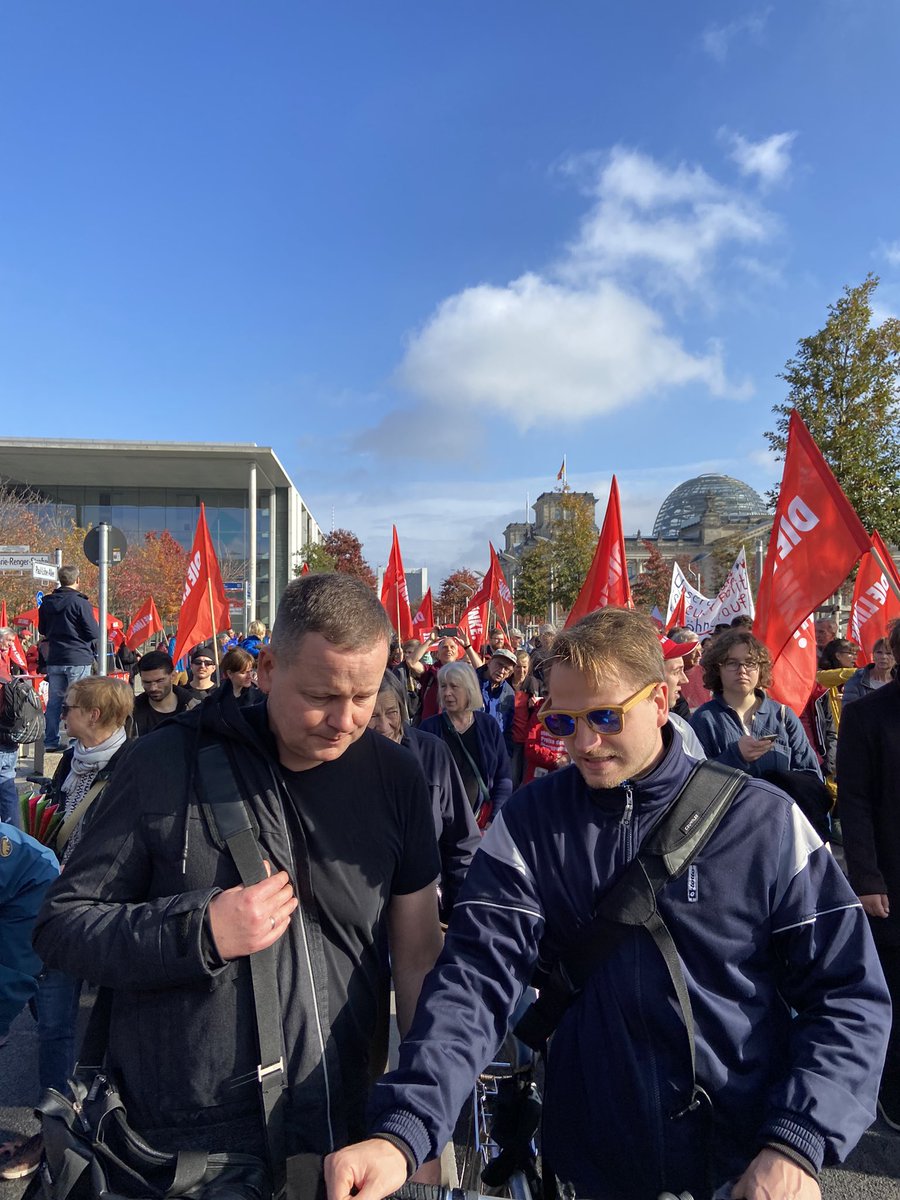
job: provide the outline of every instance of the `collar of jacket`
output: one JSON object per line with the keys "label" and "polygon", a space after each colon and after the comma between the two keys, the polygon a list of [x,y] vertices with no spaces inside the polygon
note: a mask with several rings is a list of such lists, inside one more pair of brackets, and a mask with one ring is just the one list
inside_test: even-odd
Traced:
{"label": "collar of jacket", "polygon": [[608,789],[587,789],[592,803],[605,814],[620,816],[627,806],[629,789],[631,794],[631,804],[645,814],[662,813],[672,801],[695,764],[684,752],[681,737],[668,721],[661,731],[664,749],[663,757],[651,771],[638,779],[625,781],[617,787]]}

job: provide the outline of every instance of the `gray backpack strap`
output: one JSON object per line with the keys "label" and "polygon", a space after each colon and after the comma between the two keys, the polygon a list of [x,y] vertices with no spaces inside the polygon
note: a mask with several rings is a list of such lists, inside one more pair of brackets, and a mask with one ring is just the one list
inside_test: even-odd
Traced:
{"label": "gray backpack strap", "polygon": [[747,778],[744,772],[706,761],[697,764],[659,824],[613,886],[602,896],[595,914],[554,966],[538,997],[515,1026],[514,1034],[532,1048],[540,1052],[594,971],[636,927],[646,928],[660,949],[678,999],[689,1044],[693,1081],[692,1092],[687,1105],[673,1116],[695,1109],[705,1093],[696,1080],[694,1024],[689,995],[675,944],[658,910],[657,895],[670,880],[682,874],[707,842]]}
{"label": "gray backpack strap", "polygon": [[[285,1110],[287,1085],[279,993],[276,970],[276,950],[274,944],[249,956],[259,1048],[259,1063],[257,1071],[267,1142],[273,1175],[273,1193],[277,1197],[284,1191],[286,1163]],[[260,846],[225,747],[218,742],[202,746],[199,752],[197,777],[207,816],[215,825],[215,831],[231,853],[242,882],[247,887],[268,878]]]}

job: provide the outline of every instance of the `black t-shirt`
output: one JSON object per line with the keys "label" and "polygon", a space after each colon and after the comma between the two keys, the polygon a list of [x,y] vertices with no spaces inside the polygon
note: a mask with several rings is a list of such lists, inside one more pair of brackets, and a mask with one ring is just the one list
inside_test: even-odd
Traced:
{"label": "black t-shirt", "polygon": [[135,699],[133,715],[135,729],[140,737],[153,731],[166,719],[171,716],[185,711],[192,698],[189,690],[177,685],[172,689],[177,699],[176,708],[170,712],[159,712],[151,706],[148,695],[143,693]]}
{"label": "black t-shirt", "polygon": [[389,1009],[389,973],[386,914],[392,896],[414,893],[434,882],[441,873],[431,803],[424,777],[414,755],[381,736],[368,730],[340,758],[299,773],[280,768],[294,811],[287,816],[301,825],[308,847],[313,891],[316,899],[329,977],[329,1009],[332,1032],[341,1062],[348,1122],[352,1137],[365,1136],[365,1102],[372,1076],[382,1071]]}
{"label": "black t-shirt", "polygon": [[[469,758],[482,770],[481,756],[476,725],[474,720],[472,724],[462,735],[455,736],[455,731],[451,730],[445,731],[444,737],[460,772],[468,800],[474,811],[479,807],[479,783]],[[463,750],[463,744],[468,752],[468,757]]]}
{"label": "black t-shirt", "polygon": [[189,693],[190,697],[202,702],[204,702],[215,693],[217,689],[215,683],[211,687],[200,689],[189,684],[184,686],[184,690]]}

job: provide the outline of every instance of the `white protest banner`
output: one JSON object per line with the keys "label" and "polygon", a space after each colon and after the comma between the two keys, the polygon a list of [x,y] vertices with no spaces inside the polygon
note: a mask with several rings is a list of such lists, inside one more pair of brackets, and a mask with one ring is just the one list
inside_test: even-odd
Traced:
{"label": "white protest banner", "polygon": [[683,589],[686,599],[685,626],[700,635],[708,633],[719,623],[730,623],[734,617],[745,614],[754,617],[755,612],[747,568],[745,551],[742,547],[722,587],[716,597],[708,598],[694,588],[687,580],[677,563],[673,565],[673,575],[667,619],[673,612]]}

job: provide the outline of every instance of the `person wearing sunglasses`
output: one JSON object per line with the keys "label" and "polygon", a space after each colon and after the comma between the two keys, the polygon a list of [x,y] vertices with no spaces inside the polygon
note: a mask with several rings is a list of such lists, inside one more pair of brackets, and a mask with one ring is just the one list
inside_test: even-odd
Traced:
{"label": "person wearing sunglasses", "polygon": [[[818,1200],[818,1168],[847,1154],[874,1117],[878,1078],[891,1017],[887,994],[863,912],[832,856],[782,792],[747,775],[729,808],[688,869],[658,892],[658,913],[671,933],[691,1004],[696,1076],[692,1079],[686,1027],[660,948],[644,928],[626,926],[562,1016],[547,1046],[542,1138],[543,1162],[578,1195],[633,1200],[684,1190],[708,1199],[710,1192],[753,1200]],[[525,784],[506,804],[481,843],[450,923],[443,954],[424,986],[413,1025],[399,1052],[400,1067],[377,1081],[371,1098],[369,1139],[332,1155],[325,1164],[330,1200],[347,1200],[356,1188],[369,1200],[380,1200],[445,1141],[476,1077],[504,1039],[512,1013],[537,964],[549,969],[565,950],[579,945],[599,902],[664,817],[695,766],[670,721],[662,648],[650,619],[632,611],[606,607],[560,632],[544,664],[550,692],[540,718],[550,733],[564,741],[573,766]]]}
{"label": "person wearing sunglasses", "polygon": [[200,645],[193,650],[190,657],[190,676],[184,689],[196,700],[202,703],[211,696],[217,687],[216,674],[216,663],[213,648],[209,645]]}

